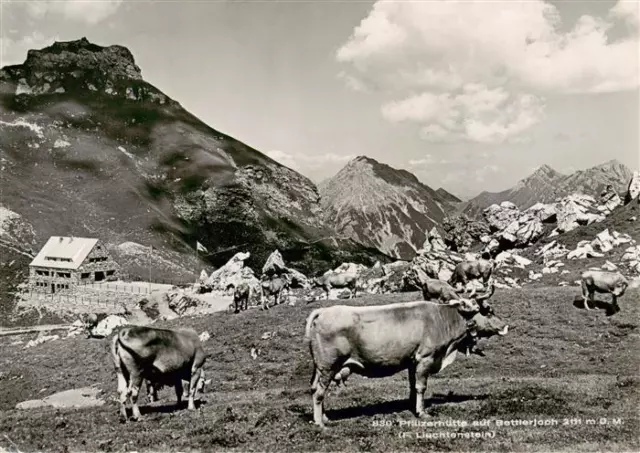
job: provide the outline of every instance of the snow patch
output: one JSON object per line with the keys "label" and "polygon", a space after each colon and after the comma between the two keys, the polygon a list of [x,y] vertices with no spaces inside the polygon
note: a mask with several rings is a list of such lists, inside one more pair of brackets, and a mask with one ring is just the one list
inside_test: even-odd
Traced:
{"label": "snow patch", "polygon": [[122,152],[124,154],[130,158],[135,160],[135,156],[127,151],[124,147],[120,146],[118,146],[118,150]]}
{"label": "snow patch", "polygon": [[35,123],[30,123],[21,118],[19,118],[11,122],[7,122],[0,120],[0,126],[15,127],[22,127],[30,129],[33,132],[41,139],[44,139],[43,128]]}

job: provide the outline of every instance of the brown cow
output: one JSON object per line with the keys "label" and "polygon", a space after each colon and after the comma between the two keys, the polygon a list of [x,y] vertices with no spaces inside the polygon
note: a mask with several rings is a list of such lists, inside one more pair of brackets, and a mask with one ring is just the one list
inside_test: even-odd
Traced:
{"label": "brown cow", "polygon": [[133,417],[137,421],[141,416],[137,403],[139,391],[144,379],[151,383],[151,398],[155,397],[156,388],[166,385],[174,385],[179,407],[183,393],[182,380],[189,382],[188,397],[188,409],[195,410],[194,399],[199,386],[199,381],[203,375],[202,370],[206,357],[197,333],[192,330],[175,330],[161,329],[139,326],[128,326],[123,328],[113,337],[111,351],[117,375],[120,406],[120,412],[126,421],[127,416],[126,403],[129,397],[132,405]]}
{"label": "brown cow", "polygon": [[352,373],[374,378],[390,376],[407,369],[409,374],[410,402],[417,416],[424,416],[424,394],[426,390],[428,376],[439,372],[454,361],[458,350],[466,351],[473,338],[507,334],[508,326],[495,315],[482,316],[479,306],[474,300],[452,300],[447,304],[422,301],[370,306],[351,306],[337,305],[314,310],[308,317],[305,331],[314,365],[312,381],[314,423],[323,427],[326,420],[324,412],[325,393],[331,382],[344,381]]}
{"label": "brown cow", "polygon": [[312,287],[319,287],[324,289],[327,299],[329,298],[329,293],[332,288],[349,288],[351,293],[350,297],[355,298],[357,294],[358,276],[356,273],[335,273],[331,271],[323,275],[312,280]]}
{"label": "brown cow", "polygon": [[268,297],[273,296],[274,298],[274,306],[280,304],[280,300],[282,295],[282,291],[290,287],[290,283],[286,276],[281,276],[272,278],[268,280],[263,280],[261,283],[261,301],[263,310],[269,309]]}
{"label": "brown cow", "polygon": [[251,294],[251,286],[246,282],[242,282],[235,288],[233,297],[234,303],[234,313],[239,313],[239,311],[248,309],[248,302],[250,298]]}
{"label": "brown cow", "polygon": [[495,268],[495,262],[492,260],[479,259],[481,260],[469,261],[464,261],[457,264],[449,280],[449,284],[457,288],[460,283],[465,288],[469,280],[477,279],[481,279],[484,284],[487,284]]}

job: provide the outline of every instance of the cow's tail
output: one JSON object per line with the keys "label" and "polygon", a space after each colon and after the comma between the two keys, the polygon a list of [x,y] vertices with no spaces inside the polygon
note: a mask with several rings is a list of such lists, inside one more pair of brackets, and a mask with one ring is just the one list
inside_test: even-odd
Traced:
{"label": "cow's tail", "polygon": [[313,326],[315,321],[320,314],[322,310],[322,308],[318,308],[318,309],[313,310],[309,316],[308,315],[305,331],[305,338],[308,340],[312,339],[311,338],[311,330]]}

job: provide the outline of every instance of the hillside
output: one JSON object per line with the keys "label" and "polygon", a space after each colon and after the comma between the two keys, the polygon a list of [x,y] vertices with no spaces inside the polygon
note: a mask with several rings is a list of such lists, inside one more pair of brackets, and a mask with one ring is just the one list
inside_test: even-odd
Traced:
{"label": "hillside", "polygon": [[325,213],[326,222],[342,234],[364,244],[377,248],[387,254],[402,259],[411,259],[424,242],[426,231],[441,223],[447,212],[452,211],[456,198],[440,189],[439,193],[421,182],[412,174],[405,170],[396,169],[365,156],[360,156],[351,161],[337,174],[320,185],[321,203]]}
{"label": "hillside", "polygon": [[537,169],[529,176],[520,181],[513,187],[501,192],[483,192],[465,204],[463,209],[465,213],[474,217],[481,217],[482,210],[494,203],[498,204],[503,201],[510,201],[521,209],[525,209],[537,203],[548,203],[572,193],[581,193],[593,196],[597,198],[607,185],[611,185],[620,195],[625,193],[632,174],[630,169],[616,160],[612,160],[597,166],[568,175],[561,174],[546,164]]}
{"label": "hillside", "polygon": [[[206,263],[199,264],[193,250],[197,240],[207,248],[210,255],[202,256],[209,265],[220,265],[239,250],[252,252],[248,265],[260,267],[270,252],[279,247],[290,264],[310,273],[346,260],[370,262],[382,256],[354,242],[335,238],[335,231],[325,226],[317,188],[310,180],[239,141],[209,127],[155,87],[145,82],[130,50],[120,46],[101,47],[84,40],[56,43],[47,48],[29,51],[25,64],[4,67],[0,72],[0,190],[2,206],[19,215],[24,224],[33,227],[34,239],[29,245],[36,252],[50,235],[98,236],[117,253],[122,243],[152,246],[178,267],[174,275],[194,277]],[[128,270],[134,273],[153,264],[140,262]],[[18,237],[11,244],[21,250],[25,245]]]}
{"label": "hillside", "polygon": [[[185,402],[176,412],[173,388],[163,389],[158,403],[148,404],[143,390],[139,399],[144,419],[137,423],[119,424],[115,379],[108,352],[109,339],[89,340],[82,337],[56,340],[24,351],[24,344],[12,345],[19,337],[0,337],[0,368],[5,376],[0,395],[0,447],[25,451],[236,451],[476,451],[563,452],[638,451],[638,408],[640,384],[637,374],[638,320],[637,289],[629,290],[619,313],[607,317],[601,310],[586,311],[573,306],[580,291],[574,286],[498,290],[491,301],[494,311],[513,327],[505,337],[480,340],[486,357],[459,355],[454,363],[429,379],[426,395],[428,422],[466,421],[468,426],[400,425],[404,422],[416,422],[407,402],[409,392],[406,372],[379,379],[350,376],[346,386],[336,390],[332,384],[325,401],[329,423],[324,431],[309,423],[313,414],[310,387],[312,364],[307,345],[303,340],[305,321],[312,309],[337,303],[333,300],[291,307],[281,306],[268,311],[250,310],[234,316],[226,313],[161,322],[158,326],[189,327],[213,335],[203,346],[210,356],[203,368],[211,382],[195,413],[187,411]],[[16,403],[83,386],[99,387],[106,402],[102,407],[70,410],[47,408],[17,410]],[[383,296],[370,296],[340,303],[366,305],[416,300],[417,292]],[[558,420],[552,426],[499,426],[498,420]],[[491,431],[492,437],[464,438],[462,434]],[[425,436],[439,433],[460,433],[459,438]],[[581,423],[565,426],[564,419],[577,419]],[[470,425],[481,420],[489,423],[481,428]],[[34,334],[20,338],[25,344]],[[589,419],[599,420],[594,425],[585,422]]]}

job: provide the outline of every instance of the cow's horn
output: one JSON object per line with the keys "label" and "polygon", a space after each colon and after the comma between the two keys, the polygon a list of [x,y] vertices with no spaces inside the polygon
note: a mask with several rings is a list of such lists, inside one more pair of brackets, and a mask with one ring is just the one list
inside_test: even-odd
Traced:
{"label": "cow's horn", "polygon": [[493,294],[495,290],[495,285],[492,283],[489,290],[484,294],[483,295],[477,296],[475,297],[476,301],[480,301],[485,300],[491,297]]}

